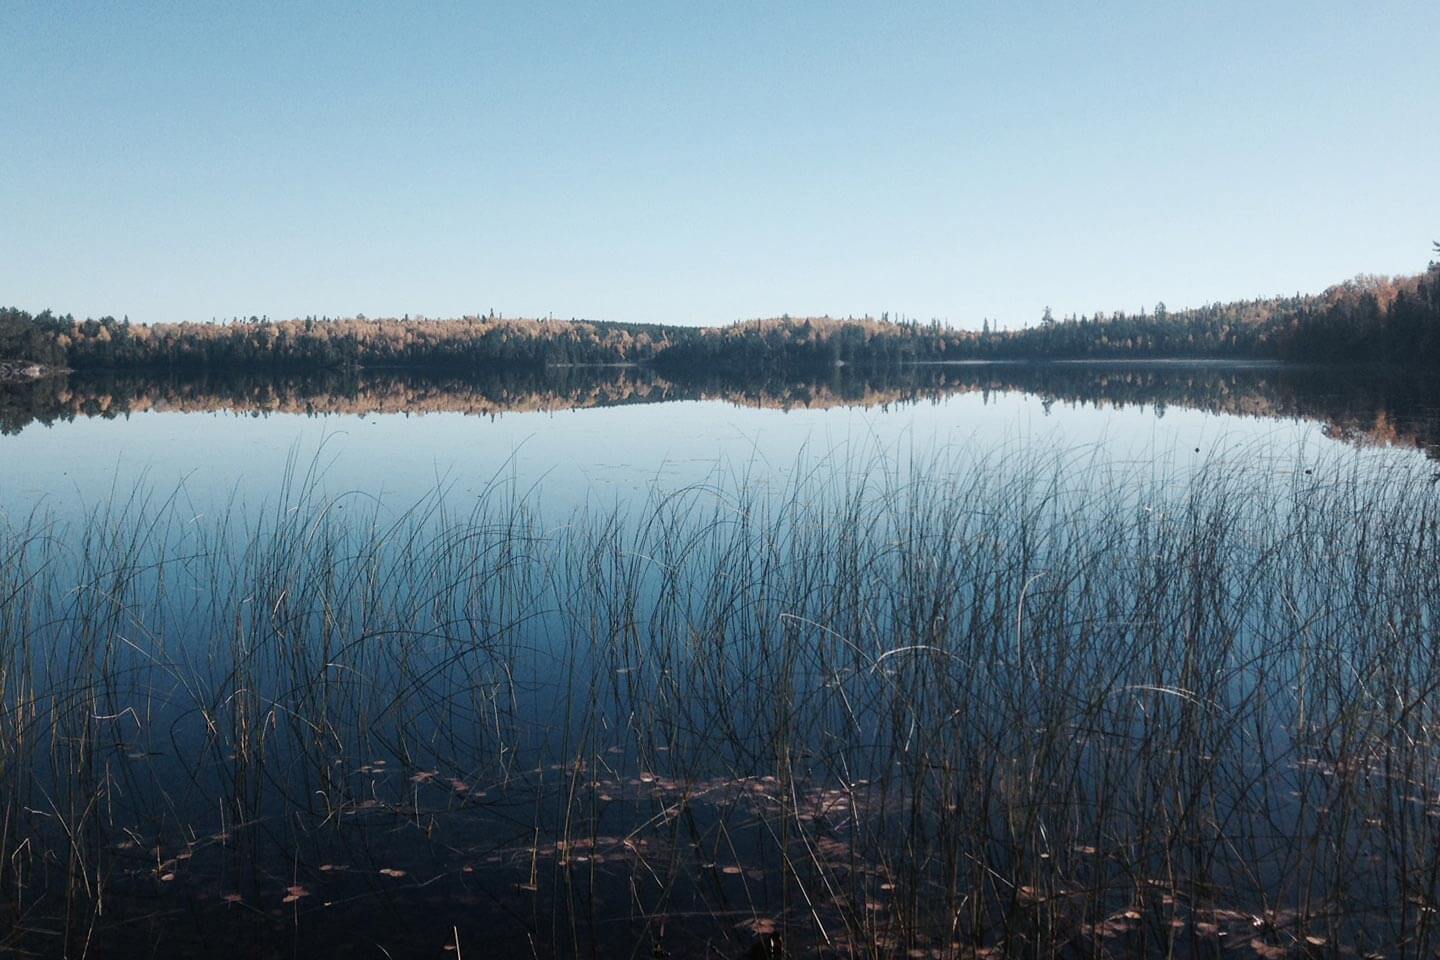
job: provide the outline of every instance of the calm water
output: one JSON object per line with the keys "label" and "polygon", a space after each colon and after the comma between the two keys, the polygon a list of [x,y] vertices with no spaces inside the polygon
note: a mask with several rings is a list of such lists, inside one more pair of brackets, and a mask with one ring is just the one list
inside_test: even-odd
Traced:
{"label": "calm water", "polygon": [[380,497],[397,508],[440,488],[472,496],[500,480],[531,493],[550,511],[563,513],[583,504],[607,505],[741,471],[760,483],[782,480],[799,461],[897,459],[957,449],[979,452],[1021,448],[1071,452],[1141,469],[1169,470],[1231,448],[1252,456],[1424,457],[1440,443],[1434,385],[1372,372],[1353,373],[1197,364],[1056,365],[1041,367],[930,367],[878,379],[846,371],[824,382],[676,385],[628,370],[582,370],[516,380],[454,380],[381,373],[350,381],[81,379],[31,390],[11,387],[0,445],[0,510],[15,518],[37,508],[66,517],[139,489],[167,495],[177,490],[197,514],[234,500],[253,505],[274,498],[289,461],[318,466],[325,491]]}
{"label": "calm water", "polygon": [[342,948],[382,955],[765,955],[779,929],[797,954],[968,957],[1065,932],[1122,951],[1209,955],[1222,932],[1257,955],[1309,942],[1406,943],[1424,917],[1393,906],[1440,896],[1429,873],[1394,850],[1440,842],[1440,749],[1431,749],[1435,603],[1433,508],[1440,418],[1429,383],[1396,374],[1197,364],[923,367],[879,376],[844,370],[820,380],[674,383],[626,368],[472,380],[380,371],[347,378],[93,378],[3,388],[0,399],[0,517],[12,566],[0,567],[0,679],[13,710],[0,711],[5,821],[6,942],[51,955],[101,929],[106,946],[281,957]]}

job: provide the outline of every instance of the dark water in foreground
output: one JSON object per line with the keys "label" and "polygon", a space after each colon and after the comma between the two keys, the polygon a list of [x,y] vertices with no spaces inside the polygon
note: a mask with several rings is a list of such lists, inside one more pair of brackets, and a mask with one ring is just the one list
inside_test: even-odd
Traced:
{"label": "dark water in foreground", "polygon": [[879,377],[844,370],[822,380],[672,383],[635,370],[564,370],[542,378],[435,381],[394,372],[331,380],[76,380],[5,389],[0,457],[0,948],[39,955],[712,956],[1429,955],[1436,947],[1440,794],[1436,412],[1425,382],[1382,372],[1120,364],[920,368]]}

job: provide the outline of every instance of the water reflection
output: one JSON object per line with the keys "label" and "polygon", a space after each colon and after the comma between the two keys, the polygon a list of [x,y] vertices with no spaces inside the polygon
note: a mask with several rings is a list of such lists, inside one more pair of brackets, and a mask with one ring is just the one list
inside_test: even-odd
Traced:
{"label": "water reflection", "polygon": [[1193,363],[1050,363],[1042,364],[931,364],[872,370],[837,368],[823,376],[663,376],[639,367],[574,367],[469,376],[400,370],[368,370],[322,375],[87,375],[0,386],[0,433],[15,434],[35,424],[49,425],[84,417],[116,418],[144,412],[226,412],[243,415],[296,414],[307,416],[448,413],[481,416],[698,400],[722,400],[743,407],[789,410],[843,407],[885,408],[936,401],[955,394],[1022,393],[1041,397],[1046,404],[1119,408],[1143,406],[1161,415],[1171,406],[1218,414],[1319,422],[1328,436],[1352,444],[1414,447],[1440,457],[1440,380],[1411,372],[1374,368],[1343,370],[1319,367]]}

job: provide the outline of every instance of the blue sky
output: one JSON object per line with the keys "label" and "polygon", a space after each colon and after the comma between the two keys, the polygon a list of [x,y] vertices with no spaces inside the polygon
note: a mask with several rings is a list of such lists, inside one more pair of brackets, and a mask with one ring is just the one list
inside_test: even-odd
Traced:
{"label": "blue sky", "polygon": [[0,303],[158,322],[254,314],[452,315],[475,312],[694,323],[785,313],[899,313],[978,327],[982,317],[1033,323],[1048,303],[1060,314],[1315,290],[1359,272],[1398,273],[1420,270],[1440,232],[1440,2],[786,4],[69,4],[8,1],[0,13]]}

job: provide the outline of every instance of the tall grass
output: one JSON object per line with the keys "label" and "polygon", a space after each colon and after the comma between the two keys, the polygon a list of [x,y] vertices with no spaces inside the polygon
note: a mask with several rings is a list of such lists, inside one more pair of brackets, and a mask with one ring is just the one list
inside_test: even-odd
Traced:
{"label": "tall grass", "polygon": [[1439,491],[1420,466],[1261,461],[1222,451],[1193,471],[1139,471],[1074,454],[1038,456],[1014,450],[897,466],[888,460],[800,464],[780,491],[744,474],[654,496],[641,509],[586,510],[557,525],[503,484],[463,508],[442,492],[399,513],[357,494],[330,496],[302,469],[269,506],[194,518],[179,499],[118,501],[73,524],[26,517],[4,529],[0,565],[0,946],[29,952],[110,955],[120,943],[159,936],[220,952],[245,942],[378,945],[391,956],[453,952],[905,955],[1433,955],[1440,894]]}

